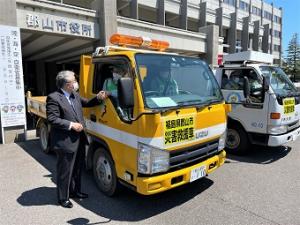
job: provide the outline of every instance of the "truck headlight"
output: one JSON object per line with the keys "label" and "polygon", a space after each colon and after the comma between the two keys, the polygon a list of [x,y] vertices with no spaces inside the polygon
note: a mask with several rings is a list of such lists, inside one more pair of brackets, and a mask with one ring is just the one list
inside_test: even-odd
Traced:
{"label": "truck headlight", "polygon": [[286,125],[277,126],[275,125],[269,125],[268,128],[268,133],[271,134],[272,134],[276,135],[286,133],[288,130],[288,126]]}
{"label": "truck headlight", "polygon": [[169,168],[169,153],[170,152],[159,149],[140,143],[138,145],[138,172],[141,173],[146,174],[150,174],[167,171]]}
{"label": "truck headlight", "polygon": [[219,151],[223,150],[225,148],[226,140],[227,132],[225,131],[220,137],[219,139],[218,150]]}

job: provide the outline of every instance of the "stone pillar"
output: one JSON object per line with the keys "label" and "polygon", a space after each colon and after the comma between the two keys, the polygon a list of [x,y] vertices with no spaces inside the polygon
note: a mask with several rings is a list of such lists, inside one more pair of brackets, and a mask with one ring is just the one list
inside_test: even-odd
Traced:
{"label": "stone pillar", "polygon": [[230,46],[229,49],[229,53],[234,53],[236,52],[236,48],[237,32],[236,33],[237,25],[237,13],[231,13],[230,15],[231,19],[230,26],[228,34],[228,42]]}
{"label": "stone pillar", "polygon": [[187,0],[181,0],[180,13],[180,23],[179,25],[181,29],[187,30]]}
{"label": "stone pillar", "polygon": [[138,0],[131,0],[130,5],[130,17],[134,19],[138,19]]}
{"label": "stone pillar", "polygon": [[163,0],[157,0],[157,24],[164,25],[165,25],[165,1]]}
{"label": "stone pillar", "polygon": [[242,38],[241,43],[242,47],[242,51],[246,51],[248,50],[249,40],[249,19],[251,18],[247,17],[244,17],[243,19],[243,23]]}
{"label": "stone pillar", "polygon": [[210,26],[203,27],[199,29],[199,32],[205,33],[207,35],[206,40],[206,52],[205,59],[207,63],[214,66],[217,65],[217,58],[219,51],[219,27],[216,25],[208,25]]}
{"label": "stone pillar", "polygon": [[0,24],[3,25],[11,26],[15,26],[17,25],[16,12],[16,0],[8,0],[10,1],[4,0],[0,0],[0,6],[1,4],[0,11]]}
{"label": "stone pillar", "polygon": [[282,37],[283,39],[282,34],[282,30],[283,32],[282,28],[283,30],[282,23],[283,25],[282,21],[283,15],[283,11],[282,7],[278,8],[281,10],[281,14],[280,29],[280,50],[279,54],[280,60],[280,66],[282,66]]}
{"label": "stone pillar", "polygon": [[264,27],[264,33],[262,41],[262,50],[264,53],[268,53],[269,49],[269,44],[270,28],[270,24],[265,24]]}
{"label": "stone pillar", "polygon": [[201,2],[200,4],[200,8],[199,23],[199,28],[201,27],[205,27],[207,24],[206,14],[207,12],[207,2]]}
{"label": "stone pillar", "polygon": [[220,26],[219,27],[219,34],[222,38],[224,36],[223,31],[223,7],[219,7],[221,8],[216,9],[216,25]]}
{"label": "stone pillar", "polygon": [[108,45],[110,44],[109,39],[111,35],[117,32],[117,5],[116,1],[107,0],[103,0],[99,1],[100,0],[96,0],[90,5],[92,5],[92,9],[96,10],[99,17],[99,24],[100,28],[99,31],[100,37],[99,41],[95,43],[95,47],[98,46],[103,46]]}
{"label": "stone pillar", "polygon": [[261,25],[263,25],[263,21],[264,9],[264,1],[262,0],[261,3],[261,21],[260,19]]}
{"label": "stone pillar", "polygon": [[271,46],[269,50],[270,50],[270,54],[274,53],[273,52],[273,45],[274,47],[273,42],[274,26],[274,8],[273,3],[271,3],[272,7],[272,17],[270,25],[271,32],[270,33],[270,38],[271,38],[270,42]]}
{"label": "stone pillar", "polygon": [[254,21],[254,30],[253,39],[253,43],[252,47],[254,51],[259,51],[259,37],[260,25],[260,21],[258,20],[256,21]]}

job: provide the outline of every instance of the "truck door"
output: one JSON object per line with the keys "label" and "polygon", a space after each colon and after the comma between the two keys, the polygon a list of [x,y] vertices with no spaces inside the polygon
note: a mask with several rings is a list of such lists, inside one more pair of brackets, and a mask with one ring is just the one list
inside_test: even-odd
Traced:
{"label": "truck door", "polygon": [[[129,121],[133,116],[132,110],[122,109],[118,101],[118,96],[117,81],[122,77],[133,77],[129,59],[124,56],[102,56],[104,57],[94,58],[93,61],[92,71],[89,77],[89,92],[91,96],[96,95],[99,91],[104,90],[110,93],[108,98],[99,106],[87,109],[88,111],[86,119],[87,130],[89,134],[107,145],[107,149],[110,153],[116,170],[117,176],[123,179],[125,173],[136,174],[136,162],[137,152],[134,145],[137,141],[136,137],[138,129],[137,130],[138,123]],[[136,179],[130,178],[131,179],[126,181],[132,185],[135,185]],[[95,175],[95,179],[101,183],[101,176]]]}
{"label": "truck door", "polygon": [[268,113],[268,109],[269,99],[267,94],[267,97],[263,96],[263,83],[262,79],[253,68],[224,68],[222,73],[222,77],[221,86],[224,97],[226,101],[231,102],[245,100],[243,92],[244,76],[248,78],[250,86],[250,96],[251,102],[257,104],[232,104],[232,112],[229,113],[229,117],[240,122],[246,132],[261,133],[266,133],[267,129]]}

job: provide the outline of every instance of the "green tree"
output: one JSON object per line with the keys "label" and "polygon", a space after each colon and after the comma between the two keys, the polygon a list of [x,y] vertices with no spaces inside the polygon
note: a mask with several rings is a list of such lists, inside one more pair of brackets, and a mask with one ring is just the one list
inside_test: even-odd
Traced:
{"label": "green tree", "polygon": [[287,51],[286,63],[285,72],[293,76],[293,80],[296,81],[296,77],[299,77],[300,75],[300,47],[297,33],[294,33],[290,42],[289,43]]}

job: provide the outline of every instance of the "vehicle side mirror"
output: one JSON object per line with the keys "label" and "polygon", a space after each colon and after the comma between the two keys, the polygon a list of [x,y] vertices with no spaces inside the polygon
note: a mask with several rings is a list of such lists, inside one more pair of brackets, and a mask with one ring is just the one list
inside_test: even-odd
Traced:
{"label": "vehicle side mirror", "polygon": [[248,78],[245,76],[244,78],[244,82],[243,89],[244,97],[247,99],[249,99],[250,93],[250,86]]}
{"label": "vehicle side mirror", "polygon": [[270,77],[263,77],[263,88],[264,92],[268,91],[269,89],[270,81]]}
{"label": "vehicle side mirror", "polygon": [[118,86],[117,84],[118,92],[118,98],[120,108],[129,109],[134,107],[134,97],[133,90],[134,92],[133,82],[132,78],[126,77],[124,78],[120,78],[118,81]]}

